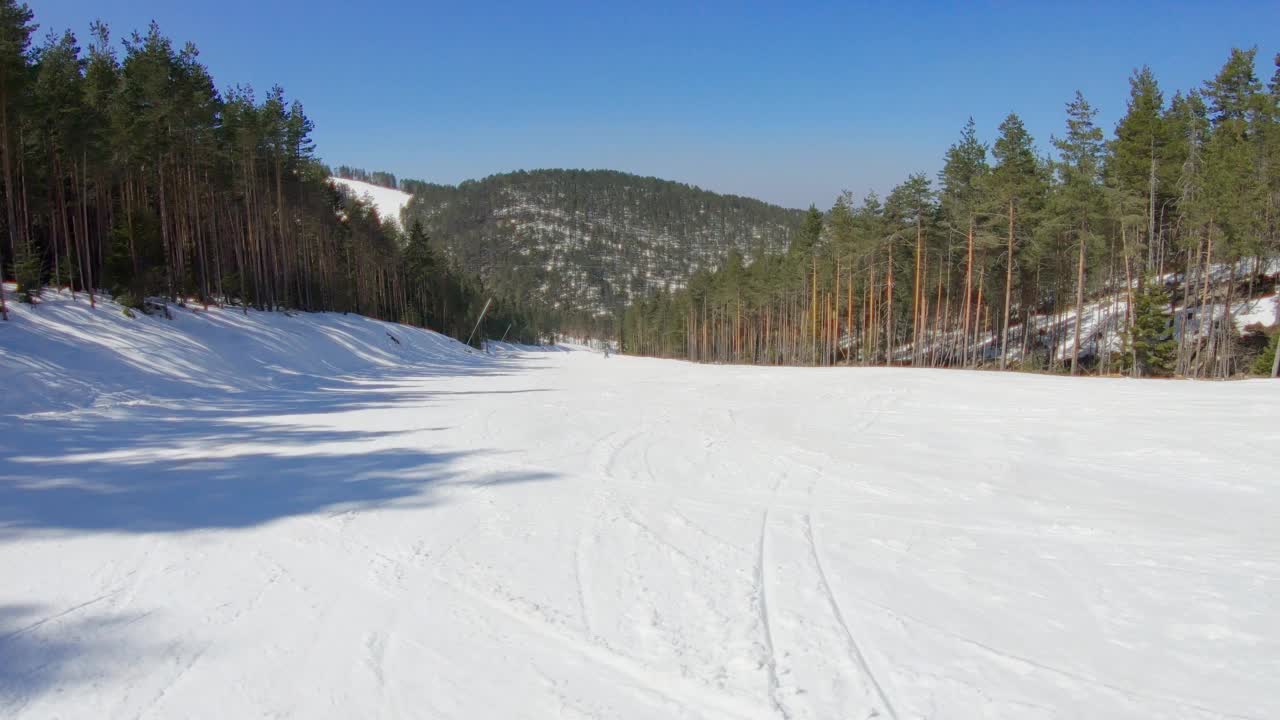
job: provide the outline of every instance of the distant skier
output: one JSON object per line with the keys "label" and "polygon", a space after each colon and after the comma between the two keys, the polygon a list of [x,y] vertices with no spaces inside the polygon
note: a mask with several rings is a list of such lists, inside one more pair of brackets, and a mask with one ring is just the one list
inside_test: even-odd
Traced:
{"label": "distant skier", "polygon": [[605,345],[603,349],[603,357],[604,359],[608,359],[610,357],[610,353],[608,345]]}

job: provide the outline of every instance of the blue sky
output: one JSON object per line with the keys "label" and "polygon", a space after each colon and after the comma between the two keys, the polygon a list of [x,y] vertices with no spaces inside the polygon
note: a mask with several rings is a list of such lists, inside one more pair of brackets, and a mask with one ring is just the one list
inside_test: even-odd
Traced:
{"label": "blue sky", "polygon": [[1063,127],[1063,107],[1077,88],[1100,110],[1099,120],[1109,132],[1124,109],[1129,71],[1148,63],[1167,92],[1198,85],[1217,71],[1232,46],[1259,47],[1258,74],[1268,80],[1280,41],[1280,2],[1012,2],[828,4],[719,2],[436,3],[389,0],[368,3],[274,0],[185,3],[155,0],[34,1],[40,30],[71,28],[83,37],[92,18],[105,19],[117,36],[155,20],[174,41],[194,41],[220,86],[245,82],[264,89],[277,82],[303,103],[317,127],[314,137],[325,161],[449,183],[515,169],[545,167],[608,168],[667,178],[792,206],[829,206],[840,190],[885,192],[912,171],[937,172],[942,154],[971,114],[987,142],[1006,113],[1019,112],[1043,149]]}

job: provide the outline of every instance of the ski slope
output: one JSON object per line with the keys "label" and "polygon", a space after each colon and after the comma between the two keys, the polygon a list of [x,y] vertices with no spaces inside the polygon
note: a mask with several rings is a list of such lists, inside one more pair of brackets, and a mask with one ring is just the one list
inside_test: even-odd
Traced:
{"label": "ski slope", "polygon": [[389,220],[397,225],[401,224],[401,213],[413,196],[409,193],[361,181],[336,177],[328,178],[336,185],[345,189],[357,198],[364,200],[375,208],[379,217],[385,220]]}
{"label": "ski slope", "polygon": [[487,357],[432,333],[347,315],[173,309],[173,319],[122,316],[118,307],[56,296],[0,325],[0,618],[0,717],[11,718],[1153,718],[1280,718],[1280,483],[1274,465],[1280,384],[1082,379],[977,372],[701,366],[572,350],[507,348]]}

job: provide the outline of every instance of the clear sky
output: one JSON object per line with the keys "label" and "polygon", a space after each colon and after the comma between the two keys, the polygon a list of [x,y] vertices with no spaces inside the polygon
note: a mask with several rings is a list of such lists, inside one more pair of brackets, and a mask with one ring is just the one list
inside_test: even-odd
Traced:
{"label": "clear sky", "polygon": [[510,170],[549,167],[608,168],[667,178],[792,206],[829,206],[840,190],[885,192],[912,171],[937,172],[944,151],[971,114],[988,143],[1005,113],[1020,113],[1043,149],[1064,124],[1063,107],[1077,88],[1101,111],[1099,120],[1109,132],[1124,109],[1129,72],[1144,63],[1152,67],[1169,97],[1174,89],[1196,86],[1217,72],[1232,46],[1259,47],[1258,76],[1268,80],[1280,41],[1280,2],[1066,2],[995,0],[947,3],[912,3],[582,2],[474,2],[235,0],[199,4],[164,0],[36,0],[32,5],[42,30],[71,28],[83,37],[92,18],[105,19],[117,37],[154,19],[175,42],[194,41],[221,88],[238,82],[264,89],[277,82],[302,103],[315,123],[319,154],[328,162],[448,183]]}

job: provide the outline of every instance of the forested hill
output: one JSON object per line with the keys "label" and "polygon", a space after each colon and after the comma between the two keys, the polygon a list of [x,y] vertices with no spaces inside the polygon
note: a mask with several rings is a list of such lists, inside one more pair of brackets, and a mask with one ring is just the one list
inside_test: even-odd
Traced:
{"label": "forested hill", "polygon": [[445,245],[461,266],[479,273],[490,287],[506,296],[547,303],[561,312],[609,312],[621,309],[629,300],[659,289],[682,287],[695,270],[719,267],[733,249],[747,257],[784,249],[799,226],[803,213],[749,198],[715,193],[685,184],[607,170],[535,170],[502,174],[450,186],[403,180],[400,187],[415,194],[406,210],[406,222],[420,221],[430,236]]}

